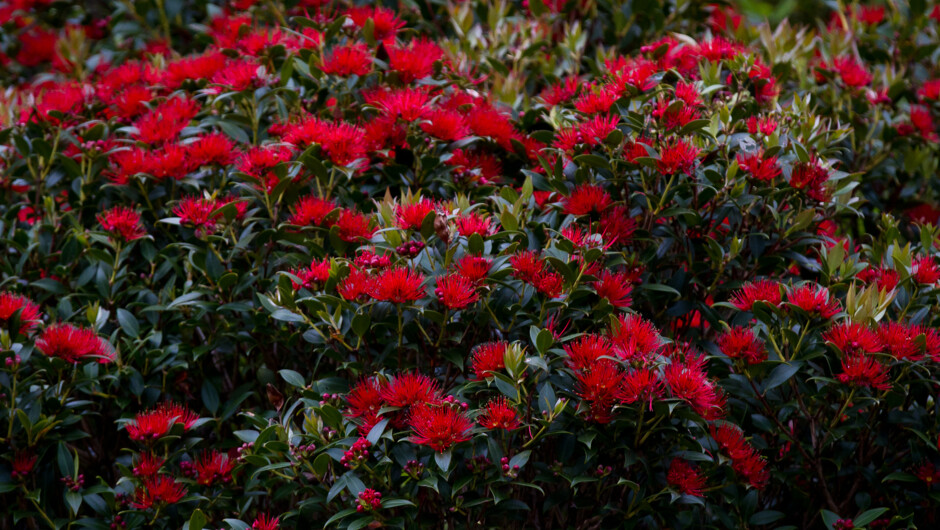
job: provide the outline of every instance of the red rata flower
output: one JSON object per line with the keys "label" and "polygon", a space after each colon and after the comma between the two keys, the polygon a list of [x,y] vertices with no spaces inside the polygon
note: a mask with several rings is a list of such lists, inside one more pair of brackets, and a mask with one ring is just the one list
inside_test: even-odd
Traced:
{"label": "red rata flower", "polygon": [[853,386],[864,387],[885,391],[890,390],[892,385],[889,379],[888,367],[879,362],[875,358],[859,352],[853,352],[844,354],[842,361],[843,373],[837,375],[837,379],[844,384]]}
{"label": "red rata flower", "polygon": [[215,228],[218,216],[212,214],[220,206],[215,200],[202,197],[191,196],[182,198],[172,210],[175,215],[180,218],[181,223],[190,225],[196,228],[199,232],[204,233],[210,231]]}
{"label": "red rata flower", "polygon": [[303,288],[311,288],[316,285],[321,285],[328,281],[331,264],[329,257],[322,260],[313,260],[309,266],[305,268],[291,269],[290,273],[298,277],[301,281],[291,280],[294,291]]}
{"label": "red rata flower", "polygon": [[933,463],[928,461],[920,464],[914,469],[914,475],[925,484],[929,487],[936,483],[940,483],[940,472]]}
{"label": "red rata flower", "polygon": [[334,47],[329,54],[324,57],[321,67],[322,71],[328,74],[344,77],[354,74],[360,76],[366,75],[371,71],[373,58],[366,44],[359,44]]}
{"label": "red rata flower", "polygon": [[484,217],[474,212],[467,215],[457,217],[456,222],[458,234],[465,237],[469,237],[474,234],[478,234],[482,237],[485,238],[495,232],[496,227],[492,225],[492,219],[489,217]]}
{"label": "red rata flower", "polygon": [[527,283],[532,283],[544,271],[544,264],[536,251],[527,250],[510,256],[509,261],[512,267],[512,276]]}
{"label": "red rata flower", "polygon": [[417,272],[409,269],[397,267],[385,270],[379,276],[374,279],[369,293],[374,299],[394,303],[405,303],[421,299],[425,296],[424,276]]}
{"label": "red rata flower", "polygon": [[610,359],[602,360],[601,357],[613,357],[613,351],[610,343],[604,336],[589,334],[578,338],[570,343],[563,346],[564,350],[568,356],[567,365],[573,369],[578,370],[587,370],[599,362],[610,362]]}
{"label": "red rata flower", "polygon": [[486,404],[477,418],[477,422],[484,428],[492,430],[500,429],[507,430],[513,430],[519,427],[520,425],[515,408],[511,406],[505,397],[501,396],[490,401]]}
{"label": "red rata flower", "polygon": [[679,103],[678,108],[674,107],[671,102],[662,99],[658,99],[652,110],[651,115],[658,120],[661,127],[667,130],[682,127],[694,120],[700,118],[700,114],[697,109],[681,100],[677,100]]}
{"label": "red rata flower", "polygon": [[581,85],[581,80],[574,76],[571,76],[550,86],[542,91],[538,96],[546,106],[555,106],[571,100],[577,93]]}
{"label": "red rata flower", "polygon": [[730,328],[719,336],[717,343],[720,350],[727,356],[734,359],[743,359],[749,364],[758,364],[766,360],[768,356],[763,341],[757,338],[752,329],[736,326]]}
{"label": "red rata flower", "polygon": [[707,377],[699,365],[687,361],[686,365],[674,361],[664,370],[664,379],[666,384],[673,396],[689,404],[695,412],[707,420],[714,419],[720,417],[724,404],[724,398],[720,391]]}
{"label": "red rata flower", "polygon": [[427,77],[432,74],[434,63],[442,58],[443,52],[436,43],[430,41],[425,37],[411,41],[407,46],[391,46],[386,48],[389,56],[389,69],[397,73],[400,80],[404,83],[410,83],[415,80]]}
{"label": "red rata flower", "polygon": [[11,477],[15,479],[25,479],[32,471],[39,458],[34,454],[28,451],[16,451],[12,463]]}
{"label": "red rata flower", "polygon": [[392,42],[398,30],[405,26],[405,22],[399,18],[393,10],[380,6],[372,7],[365,6],[361,7],[350,7],[345,13],[353,22],[358,28],[363,28],[369,20],[372,20],[373,32],[373,37],[378,41],[387,41]]}
{"label": "red rata flower", "polygon": [[235,149],[234,143],[226,136],[220,133],[214,133],[206,135],[200,137],[195,141],[186,145],[187,151],[194,167],[199,167],[209,165],[230,165],[234,159]]}
{"label": "red rata flower", "polygon": [[450,275],[438,277],[435,293],[443,305],[450,309],[463,309],[476,302],[479,298],[475,284],[464,276],[459,274],[450,274]]}
{"label": "red rata flower", "polygon": [[353,301],[360,300],[369,294],[372,290],[375,279],[366,272],[362,270],[353,268],[348,275],[337,287],[337,293],[346,300]]}
{"label": "red rata flower", "polygon": [[664,389],[663,384],[656,372],[648,368],[642,368],[632,371],[624,376],[621,387],[618,391],[617,397],[622,402],[626,404],[632,404],[637,402],[641,402],[648,405],[649,410],[652,410],[653,401],[661,397]]}
{"label": "red rata flower", "polygon": [[757,134],[759,132],[764,135],[768,136],[774,133],[777,127],[777,123],[774,118],[767,116],[758,117],[756,116],[750,116],[746,122],[749,134]]}
{"label": "red rata flower", "polygon": [[210,486],[218,482],[226,483],[231,480],[231,473],[235,465],[235,461],[230,459],[227,454],[212,449],[212,451],[203,452],[195,462],[194,466],[197,476],[197,483],[204,486]]}
{"label": "red rata flower", "polygon": [[899,274],[894,270],[881,267],[870,267],[858,273],[856,277],[861,281],[867,283],[875,282],[879,290],[891,291],[896,287],[900,280]]}
{"label": "red rata flower", "polygon": [[664,175],[669,175],[677,173],[691,173],[695,167],[700,149],[690,144],[687,140],[680,138],[674,138],[661,146],[660,154],[660,158],[657,162],[657,169]]}
{"label": "red rata flower", "polygon": [[822,335],[823,339],[834,344],[840,351],[846,355],[857,353],[873,353],[881,351],[883,346],[876,333],[869,328],[861,324],[846,321],[836,325],[831,328]]}
{"label": "red rata flower", "polygon": [[608,423],[612,420],[612,408],[617,400],[617,395],[622,386],[623,374],[615,363],[609,360],[604,360],[595,363],[587,369],[576,373],[577,384],[576,389],[577,395],[589,404],[591,420],[601,424]]}
{"label": "red rata flower", "polygon": [[616,323],[608,333],[615,352],[620,359],[631,361],[635,359],[649,360],[660,351],[665,341],[653,324],[637,315],[619,315]]}
{"label": "red rata flower", "polygon": [[923,353],[916,340],[917,336],[922,333],[926,333],[924,329],[918,326],[912,326],[897,322],[882,322],[877,331],[878,337],[887,352],[896,359],[915,361],[923,360]]}
{"label": "red rata flower", "polygon": [[166,475],[158,475],[144,481],[143,488],[138,489],[136,493],[136,500],[131,504],[138,509],[148,509],[159,503],[172,504],[178,502],[186,495],[187,491],[184,485],[175,481],[175,479]]}
{"label": "red rata flower", "polygon": [[260,514],[253,522],[251,526],[252,530],[278,530],[279,526],[279,517],[273,517],[266,514]]}
{"label": "red rata flower", "polygon": [[409,439],[414,443],[428,446],[441,454],[456,444],[470,439],[471,422],[467,417],[450,406],[444,405],[434,405],[422,403],[412,408],[408,420],[409,427],[414,431],[414,435]]}
{"label": "red rata flower", "polygon": [[435,211],[435,203],[428,199],[422,199],[412,204],[396,206],[396,216],[398,227],[404,230],[413,229],[420,229],[424,220],[430,213]]}
{"label": "red rata flower", "polygon": [[147,441],[159,438],[168,433],[174,424],[178,423],[182,424],[185,430],[191,429],[199,418],[197,414],[176,403],[168,402],[162,404],[151,410],[136,415],[134,421],[126,424],[126,429],[130,438],[136,441]]}
{"label": "red rata flower", "polygon": [[563,290],[564,279],[562,275],[558,273],[550,271],[543,271],[533,280],[533,285],[537,291],[550,298],[557,298],[562,294]]}
{"label": "red rata flower", "polygon": [[592,284],[598,296],[607,299],[612,306],[620,308],[628,307],[632,304],[631,293],[633,288],[632,283],[633,275],[627,272],[612,272],[605,269],[600,274],[597,281]]}
{"label": "red rata flower", "polygon": [[39,306],[27,298],[22,296],[6,292],[0,292],[0,324],[8,325],[13,318],[14,314],[18,313],[19,325],[18,329],[13,330],[14,335],[20,332],[27,332],[36,327],[42,316]]}
{"label": "red rata flower", "polygon": [[409,88],[394,90],[378,90],[365,93],[366,103],[374,106],[381,110],[383,115],[393,120],[399,117],[405,121],[412,122],[423,117],[429,109],[426,106],[430,98],[428,90],[423,88]]}
{"label": "red rata flower", "polygon": [[141,478],[146,478],[156,476],[166,460],[149,452],[145,452],[140,454],[137,465],[134,466],[133,471],[134,476]]}
{"label": "red rata flower", "polygon": [[578,125],[577,130],[580,141],[586,145],[591,146],[595,146],[605,141],[608,136],[615,130],[620,118],[618,115],[605,116],[601,115],[595,115],[590,119]]}
{"label": "red rata flower", "polygon": [[824,319],[830,319],[841,311],[839,300],[830,298],[828,289],[819,286],[806,284],[802,286],[790,289],[787,293],[787,302],[796,306],[808,313],[812,315],[818,315]]}
{"label": "red rata flower", "polygon": [[113,235],[126,241],[130,241],[144,237],[147,233],[141,224],[141,219],[139,214],[134,210],[122,206],[118,206],[97,215],[97,219],[104,229]]}
{"label": "red rata flower", "polygon": [[703,497],[703,490],[706,484],[705,478],[700,473],[696,467],[684,460],[674,459],[670,464],[667,474],[667,481],[669,485],[677,489],[683,494],[699,497]]}
{"label": "red rata flower", "polygon": [[741,311],[750,311],[756,302],[762,302],[776,306],[780,304],[782,300],[780,284],[769,280],[759,280],[761,281],[747,283],[738,291],[733,294],[730,302]]}
{"label": "red rata flower", "polygon": [[456,272],[476,284],[483,282],[487,277],[492,264],[492,260],[486,258],[470,255],[466,255],[455,263]]}
{"label": "red rata flower", "polygon": [[578,216],[602,212],[610,206],[612,202],[611,196],[601,187],[597,185],[582,185],[575,188],[567,198],[563,201],[563,208],[566,214]]}
{"label": "red rata flower", "polygon": [[99,337],[95,331],[91,329],[79,327],[64,323],[60,323],[47,327],[36,342],[37,349],[49,357],[57,357],[71,363],[78,363],[85,359],[96,358],[99,364],[105,364],[113,362],[116,358],[115,352],[109,343]]}
{"label": "red rata flower", "polygon": [[612,85],[599,85],[593,84],[583,89],[582,94],[574,103],[575,108],[579,111],[586,114],[591,114],[604,113],[608,112],[620,96],[616,88]]}
{"label": "red rata flower", "polygon": [[426,133],[438,139],[449,141],[456,141],[464,138],[468,136],[470,131],[462,114],[454,110],[442,109],[435,109],[425,114],[424,119],[420,124],[421,129]]}
{"label": "red rata flower", "polygon": [[862,63],[850,57],[840,57],[834,59],[832,67],[839,75],[845,85],[849,87],[859,87],[869,85],[872,79],[872,76]]}
{"label": "red rata flower", "polygon": [[480,344],[473,349],[471,354],[470,365],[474,373],[475,379],[480,380],[490,376],[490,372],[495,372],[505,368],[505,357],[506,351],[509,346],[508,342],[500,341]]}
{"label": "red rata flower", "polygon": [[732,461],[732,468],[740,475],[753,487],[761,490],[769,479],[769,474],[766,469],[766,462],[745,440],[742,432],[735,426],[725,423],[710,425],[711,434],[722,450],[726,452]]}
{"label": "red rata flower", "polygon": [[337,235],[342,240],[351,243],[358,242],[362,239],[368,240],[372,238],[376,230],[372,225],[372,217],[352,210],[345,209],[340,211],[339,215],[335,222],[338,229]]}
{"label": "red rata flower", "polygon": [[789,183],[793,188],[802,189],[810,198],[822,202],[828,201],[829,195],[825,185],[829,178],[829,171],[818,163],[818,159],[812,158],[809,162],[794,164]]}
{"label": "red rata flower", "polygon": [[298,199],[297,203],[294,205],[292,213],[288,219],[288,223],[300,226],[324,226],[326,217],[335,209],[337,208],[337,204],[331,199],[324,199],[314,196],[305,196]]}
{"label": "red rata flower", "polygon": [[922,284],[931,285],[936,284],[940,277],[940,269],[932,257],[928,256],[923,256],[914,259],[912,264],[911,273],[912,278],[918,283]]}
{"label": "red rata flower", "polygon": [[754,178],[760,181],[770,181],[781,174],[781,170],[778,165],[776,156],[765,158],[762,150],[752,154],[739,154],[736,159],[739,166],[750,174]]}
{"label": "red rata flower", "polygon": [[174,97],[162,103],[136,120],[133,124],[137,131],[135,135],[139,141],[149,144],[160,144],[175,139],[179,134],[199,112],[201,106],[199,102],[179,97]]}
{"label": "red rata flower", "polygon": [[636,229],[636,221],[630,216],[628,207],[624,205],[617,205],[606,210],[601,216],[598,228],[603,237],[610,245],[619,244],[625,245],[629,243]]}
{"label": "red rata flower", "polygon": [[440,399],[440,389],[437,383],[423,374],[411,373],[404,373],[396,377],[381,389],[381,396],[387,405],[402,408],[422,403],[437,403]]}

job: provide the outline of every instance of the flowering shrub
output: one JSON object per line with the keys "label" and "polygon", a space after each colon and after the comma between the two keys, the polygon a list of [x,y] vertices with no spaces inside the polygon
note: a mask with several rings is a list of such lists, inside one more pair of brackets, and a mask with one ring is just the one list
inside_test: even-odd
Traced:
{"label": "flowering shrub", "polygon": [[620,4],[532,0],[521,3],[450,2],[354,5],[326,2],[114,3],[114,9],[36,1],[1,3],[0,225],[5,258],[0,263],[0,452],[0,493],[13,516],[0,527],[164,528],[451,527],[905,527],[935,523],[940,437],[935,401],[940,345],[936,314],[940,273],[936,200],[939,9],[919,2],[841,7],[816,24],[764,23],[729,6],[637,0]]}

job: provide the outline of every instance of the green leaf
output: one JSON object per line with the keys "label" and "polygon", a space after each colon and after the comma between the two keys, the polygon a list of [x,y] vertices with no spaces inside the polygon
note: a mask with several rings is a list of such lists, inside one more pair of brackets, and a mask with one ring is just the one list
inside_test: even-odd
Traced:
{"label": "green leaf", "polygon": [[202,530],[208,521],[208,520],[204,513],[201,510],[197,509],[193,511],[193,512],[189,520],[189,530]]}
{"label": "green leaf", "polygon": [[860,527],[865,526],[874,521],[883,514],[888,511],[888,508],[874,508],[866,511],[854,518],[853,522],[856,527]]}
{"label": "green leaf", "polygon": [[72,513],[77,514],[81,506],[82,502],[82,497],[81,493],[68,489],[65,492],[64,498],[70,509]]}
{"label": "green leaf", "polygon": [[828,510],[821,510],[820,513],[823,521],[826,526],[831,530],[836,522],[840,519],[839,515],[832,512]]}
{"label": "green leaf", "polygon": [[434,456],[435,462],[440,470],[446,473],[450,466],[451,461],[452,457],[452,452],[449,450],[442,453],[437,451]]}
{"label": "green leaf", "polygon": [[129,336],[135,338],[139,336],[139,324],[135,316],[128,311],[119,307],[117,310],[117,319],[122,330]]}
{"label": "green leaf", "polygon": [[789,363],[782,363],[773,369],[765,381],[763,391],[764,393],[782,384],[787,381],[798,372],[802,365],[802,362],[798,361],[793,361]]}
{"label": "green leaf", "polygon": [[404,506],[416,506],[412,501],[405,499],[389,499],[382,502],[381,507],[386,509]]}
{"label": "green leaf", "polygon": [[329,519],[328,519],[324,525],[324,528],[340,520],[358,512],[355,509],[349,508],[336,513]]}
{"label": "green leaf", "polygon": [[536,347],[539,353],[545,355],[554,343],[554,338],[552,334],[549,330],[545,329],[541,329],[538,333],[536,339]]}
{"label": "green leaf", "polygon": [[760,511],[749,518],[749,523],[755,525],[765,525],[770,524],[784,517],[784,513],[778,511],[768,510]]}
{"label": "green leaf", "polygon": [[289,384],[296,387],[300,388],[304,388],[306,384],[302,375],[295,371],[287,369],[283,369],[278,372],[283,379]]}
{"label": "green leaf", "polygon": [[246,523],[240,520],[236,519],[225,519],[222,521],[229,525],[232,530],[250,530],[251,527]]}
{"label": "green leaf", "polygon": [[367,436],[367,440],[373,445],[375,445],[381,437],[386,427],[389,422],[388,418],[382,420],[374,426],[372,428]]}

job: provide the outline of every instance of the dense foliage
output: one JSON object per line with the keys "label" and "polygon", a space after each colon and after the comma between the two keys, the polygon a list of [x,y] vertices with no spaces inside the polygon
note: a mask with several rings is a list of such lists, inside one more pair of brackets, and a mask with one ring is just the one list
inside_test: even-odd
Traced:
{"label": "dense foliage", "polygon": [[931,527],[938,523],[940,446],[937,393],[940,370],[939,229],[940,7],[924,2],[800,5],[791,23],[765,5],[646,0],[410,1],[360,5],[314,0],[209,2],[0,0],[0,245],[0,499],[6,510],[0,528],[442,528]]}

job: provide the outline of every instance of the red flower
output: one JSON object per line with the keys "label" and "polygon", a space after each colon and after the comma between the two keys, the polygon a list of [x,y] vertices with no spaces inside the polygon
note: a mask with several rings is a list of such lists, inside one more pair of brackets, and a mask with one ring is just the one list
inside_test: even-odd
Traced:
{"label": "red flower", "polygon": [[199,418],[196,414],[182,406],[168,401],[151,410],[142,413],[138,413],[133,421],[126,424],[126,428],[129,436],[132,440],[144,442],[158,438],[168,433],[174,424],[178,423],[182,424],[185,430],[191,429]]}
{"label": "red flower", "polygon": [[118,206],[97,215],[98,221],[106,231],[110,232],[112,236],[116,236],[128,241],[134,240],[144,237],[147,233],[141,224],[141,219],[139,214],[134,210],[120,206]]}
{"label": "red flower", "polygon": [[636,221],[629,215],[629,207],[622,205],[617,205],[606,210],[601,216],[599,223],[599,231],[603,237],[610,245],[619,244],[625,245],[629,243],[636,229]]}
{"label": "red flower", "polygon": [[571,76],[550,86],[542,91],[539,96],[545,105],[550,106],[555,106],[570,101],[577,93],[581,85],[581,80],[574,76]]}
{"label": "red flower", "polygon": [[348,210],[341,210],[335,224],[338,229],[338,237],[342,240],[351,243],[360,241],[362,239],[368,240],[372,238],[376,230],[372,225],[372,218],[364,214],[346,209]]}
{"label": "red flower", "polygon": [[691,145],[687,140],[679,138],[674,138],[661,146],[660,158],[657,162],[658,170],[664,175],[670,175],[676,173],[691,173],[695,167],[700,149]]}
{"label": "red flower", "polygon": [[606,139],[615,129],[620,119],[619,115],[613,115],[605,117],[604,115],[595,115],[590,119],[578,125],[577,131],[581,141],[586,145],[591,146],[595,146],[603,143]]}
{"label": "red flower", "polygon": [[768,356],[764,343],[754,333],[751,329],[737,326],[730,328],[719,336],[717,343],[720,350],[727,356],[733,359],[743,359],[749,364],[758,364],[766,360]]}
{"label": "red flower", "polygon": [[260,514],[253,522],[251,526],[252,530],[278,530],[279,526],[279,517],[272,517],[266,514]]}
{"label": "red flower", "polygon": [[477,346],[472,350],[470,364],[475,375],[475,379],[480,380],[490,376],[490,372],[495,372],[505,368],[505,355],[509,344],[503,341],[483,343]]}
{"label": "red flower", "polygon": [[602,361],[601,357],[613,357],[613,352],[612,347],[608,339],[600,335],[588,334],[580,337],[570,343],[563,346],[564,350],[568,356],[566,364],[574,370],[588,370],[593,366],[600,362],[611,362],[610,358]]}
{"label": "red flower", "polygon": [[366,75],[371,71],[373,58],[369,50],[366,45],[361,43],[352,45],[334,47],[328,55],[324,57],[321,68],[323,72],[342,77],[346,77],[354,74],[360,76]]}
{"label": "red flower", "polygon": [[159,471],[165,462],[165,460],[149,452],[145,452],[140,454],[137,465],[133,469],[133,473],[136,477],[143,478],[153,477],[158,474]]}
{"label": "red flower", "polygon": [[830,298],[828,289],[814,285],[807,284],[796,288],[791,288],[787,293],[787,302],[796,306],[808,313],[812,315],[818,315],[824,319],[830,319],[841,311],[839,300]]}
{"label": "red flower", "polygon": [[235,461],[230,459],[227,454],[212,449],[212,451],[203,452],[193,465],[197,475],[197,483],[204,486],[210,486],[218,482],[226,483],[231,480],[231,473],[235,465]]}
{"label": "red flower", "polygon": [[433,64],[442,58],[443,52],[437,44],[424,38],[412,40],[407,47],[399,46],[391,46],[387,48],[389,59],[389,69],[397,73],[399,78],[403,83],[407,83],[430,76],[433,72]]}
{"label": "red flower", "polygon": [[932,462],[927,461],[920,464],[914,469],[914,475],[930,488],[933,484],[940,483],[940,472]]}
{"label": "red flower", "polygon": [[492,260],[486,258],[469,255],[466,255],[455,264],[456,272],[476,284],[483,282],[487,277],[492,264]]}
{"label": "red flower", "polygon": [[733,294],[730,302],[741,311],[750,311],[756,302],[763,302],[775,306],[780,305],[782,298],[780,284],[769,280],[759,280],[761,281],[747,283],[738,291]]}
{"label": "red flower", "polygon": [[187,151],[194,167],[199,167],[209,165],[218,165],[223,166],[231,164],[235,157],[235,148],[234,144],[226,135],[219,133],[214,133],[199,137],[195,142],[186,145]]}
{"label": "red flower", "polygon": [[437,383],[423,374],[411,373],[405,373],[399,375],[381,389],[381,395],[387,405],[402,408],[425,403],[437,403],[440,399],[440,389]]}
{"label": "red flower", "polygon": [[380,410],[384,403],[382,396],[382,386],[375,377],[361,379],[349,392],[346,396],[346,400],[349,406],[347,414],[354,418],[364,418],[367,420],[371,418],[377,418]]}
{"label": "red flower", "polygon": [[408,424],[415,434],[409,439],[414,443],[428,446],[441,454],[456,444],[470,439],[471,421],[463,414],[448,405],[431,405],[423,403],[412,408],[408,420]]}
{"label": "red flower", "polygon": [[940,79],[935,79],[931,80],[925,81],[921,88],[917,90],[918,97],[922,99],[940,100]]}
{"label": "red flower", "polygon": [[612,408],[617,400],[617,395],[623,383],[623,374],[615,362],[606,360],[594,364],[587,369],[576,373],[577,383],[576,387],[577,395],[588,403],[592,420],[600,424],[609,423],[612,419]]}
{"label": "red flower", "polygon": [[324,226],[324,222],[326,218],[333,210],[337,208],[337,204],[332,200],[322,198],[314,196],[305,196],[298,199],[297,203],[294,205],[292,214],[288,219],[288,223],[300,226]]}
{"label": "red flower", "polygon": [[638,315],[620,315],[615,325],[611,328],[609,336],[617,356],[621,359],[631,361],[635,359],[649,359],[657,354],[665,342],[655,326]]}
{"label": "red flower", "polygon": [[612,201],[611,196],[601,187],[597,185],[582,185],[575,188],[567,198],[563,202],[563,208],[566,214],[578,216],[602,212],[611,205]]}
{"label": "red flower", "polygon": [[617,396],[620,401],[626,404],[632,404],[637,402],[648,403],[649,410],[652,410],[653,401],[661,397],[663,392],[663,383],[655,371],[648,368],[642,368],[633,371],[625,375]]}
{"label": "red flower", "polygon": [[558,273],[550,271],[543,271],[533,280],[533,286],[542,294],[550,298],[558,298],[562,293],[563,289],[564,279],[562,275]]}
{"label": "red flower", "polygon": [[703,490],[706,484],[705,478],[700,473],[696,467],[683,460],[674,459],[670,464],[667,474],[667,481],[669,485],[677,489],[683,494],[699,497],[703,497]]}
{"label": "red flower", "polygon": [[358,28],[363,28],[369,20],[372,20],[373,36],[377,41],[387,41],[392,42],[398,30],[405,26],[405,22],[396,16],[396,12],[390,9],[379,6],[372,7],[368,6],[350,7],[345,13],[353,22]]}
{"label": "red flower", "polygon": [[297,277],[302,281],[299,283],[293,279],[291,280],[294,291],[303,288],[311,288],[316,285],[321,285],[328,281],[331,264],[329,257],[319,261],[314,259],[308,268],[291,269],[290,273]]}
{"label": "red flower", "polygon": [[790,181],[790,186],[803,190],[811,198],[818,201],[823,202],[828,200],[828,192],[825,185],[829,178],[829,171],[820,165],[817,160],[812,159],[808,162],[795,164],[792,171]]}
{"label": "red flower", "polygon": [[714,423],[710,427],[712,436],[723,450],[728,454],[732,461],[732,467],[737,474],[741,476],[753,487],[757,489],[762,489],[769,479],[769,474],[766,469],[767,462],[746,442],[741,431],[733,425],[722,423],[716,427]]}
{"label": "red flower", "polygon": [[861,5],[857,14],[858,20],[869,25],[878,25],[884,20],[885,12],[885,6],[879,6]]}
{"label": "red flower", "polygon": [[109,343],[98,336],[94,330],[75,326],[64,323],[60,323],[47,327],[36,342],[37,349],[47,356],[60,358],[70,363],[77,363],[89,358],[96,358],[99,364],[105,364],[113,362],[116,358],[115,352]]}
{"label": "red flower", "polygon": [[673,106],[673,102],[669,102],[664,99],[658,99],[652,110],[651,115],[659,121],[661,127],[666,130],[682,127],[694,120],[701,118],[697,109],[681,100],[677,100],[678,103],[677,108]]}
{"label": "red flower", "polygon": [[861,281],[867,283],[875,282],[879,290],[884,290],[889,292],[896,287],[900,280],[899,274],[894,270],[881,267],[870,267],[859,272],[856,277]]}
{"label": "red flower", "polygon": [[397,267],[385,270],[379,276],[374,279],[369,293],[374,299],[394,303],[405,303],[418,300],[425,297],[424,276],[417,272],[406,268]]}
{"label": "red flower", "polygon": [[136,500],[131,504],[138,509],[148,509],[159,503],[174,504],[179,501],[186,495],[187,491],[184,485],[175,481],[175,479],[166,475],[158,475],[144,481],[143,488],[139,488],[136,493]]}
{"label": "red flower", "polygon": [[420,88],[407,88],[387,91],[381,90],[366,93],[366,102],[381,110],[384,116],[393,119],[399,117],[408,122],[412,122],[423,117],[428,110],[426,106],[430,98],[428,90]]}
{"label": "red flower", "polygon": [[476,302],[479,298],[474,282],[462,275],[458,274],[450,274],[450,275],[438,277],[435,293],[443,305],[450,309],[463,309]]}
{"label": "red flower", "polygon": [[458,234],[469,238],[472,234],[477,234],[484,238],[495,232],[496,227],[492,225],[492,219],[489,217],[484,217],[474,212],[467,215],[457,217],[456,222]]}
{"label": "red flower", "polygon": [[761,181],[770,181],[781,174],[781,170],[778,165],[776,156],[765,158],[762,150],[756,153],[750,154],[738,154],[737,161],[740,167],[746,171],[754,178]]}
{"label": "red flower", "polygon": [[442,109],[436,109],[429,112],[425,115],[425,120],[421,122],[420,127],[426,133],[436,138],[447,141],[456,141],[464,138],[468,136],[470,131],[462,114],[454,110]]}
{"label": "red flower", "polygon": [[918,283],[922,284],[931,285],[936,284],[940,277],[940,269],[932,257],[928,256],[923,256],[914,259],[912,264],[911,273],[912,278]]}
{"label": "red flower", "polygon": [[422,199],[414,203],[407,205],[400,205],[396,206],[396,215],[398,227],[404,230],[421,228],[424,220],[430,213],[435,211],[435,203],[428,199]]}
{"label": "red flower", "polygon": [[354,268],[350,272],[348,276],[337,286],[337,291],[340,296],[349,301],[355,301],[361,299],[369,294],[372,290],[375,279],[366,272],[362,270]]}
{"label": "red flower", "polygon": [[194,226],[199,232],[207,232],[211,230],[215,227],[218,216],[213,214],[219,206],[215,200],[202,197],[189,196],[182,198],[172,210],[175,215],[180,218],[180,222],[186,224]]}
{"label": "red flower", "polygon": [[39,306],[27,298],[22,296],[6,292],[0,292],[0,324],[5,326],[9,325],[14,315],[18,313],[18,317],[19,325],[18,329],[12,330],[14,335],[20,332],[27,332],[36,327],[42,316]]}
{"label": "red flower", "polygon": [[719,416],[724,405],[723,395],[707,377],[700,367],[692,364],[684,365],[674,361],[664,370],[664,379],[666,384],[673,396],[689,404],[693,410],[707,420],[713,419]]}
{"label": "red flower", "polygon": [[871,388],[884,391],[892,389],[889,379],[888,367],[882,364],[872,357],[858,352],[844,354],[842,361],[843,373],[837,375],[837,379],[844,384],[854,386]]}
{"label": "red flower", "polygon": [[872,77],[863,64],[850,57],[838,57],[833,60],[833,68],[840,76],[844,84],[849,87],[860,87],[870,84]]}
{"label": "red flower", "polygon": [[477,421],[482,427],[492,430],[500,429],[507,430],[513,430],[519,427],[520,425],[515,408],[511,406],[505,397],[501,396],[488,402],[482,410],[480,415],[477,417]]}
{"label": "red flower", "polygon": [[918,130],[922,137],[929,141],[936,142],[938,138],[934,128],[933,120],[930,112],[926,107],[914,105],[910,107],[910,115],[911,125]]}
{"label": "red flower", "polygon": [[632,283],[633,275],[627,272],[612,272],[605,269],[600,274],[597,281],[592,284],[598,296],[607,299],[612,306],[620,308],[628,307],[632,304],[631,293],[633,288]]}
{"label": "red flower", "polygon": [[750,116],[746,122],[749,134],[757,134],[759,130],[761,134],[768,136],[774,133],[777,127],[777,123],[774,118],[767,116],[757,117],[759,116]]}
{"label": "red flower", "polygon": [[860,324],[846,321],[832,327],[822,335],[823,339],[832,343],[843,353],[846,355],[857,353],[873,353],[881,351],[883,346],[876,333],[869,328]]}
{"label": "red flower", "polygon": [[151,145],[164,143],[176,138],[180,133],[198,113],[201,107],[199,102],[181,97],[174,97],[165,101],[136,120],[133,125],[137,130],[135,137],[140,141]]}
{"label": "red flower", "polygon": [[510,256],[509,261],[513,269],[512,276],[527,283],[532,283],[544,271],[544,264],[536,252],[531,250],[527,250]]}
{"label": "red flower", "polygon": [[898,322],[882,322],[877,331],[878,337],[887,352],[896,359],[915,361],[923,360],[923,353],[916,340],[919,334],[924,333],[923,329],[917,326],[906,325]]}
{"label": "red flower", "polygon": [[38,460],[37,456],[31,452],[27,451],[16,451],[12,463],[11,478],[24,480],[33,470]]}
{"label": "red flower", "polygon": [[590,85],[582,89],[582,94],[574,103],[575,108],[582,113],[589,114],[605,113],[609,111],[616,101],[620,98],[620,94],[614,86],[610,85]]}

